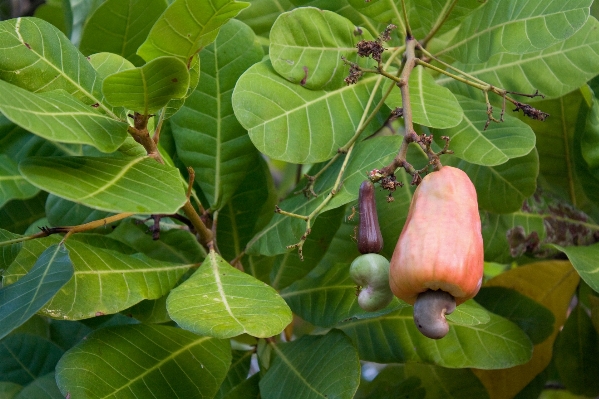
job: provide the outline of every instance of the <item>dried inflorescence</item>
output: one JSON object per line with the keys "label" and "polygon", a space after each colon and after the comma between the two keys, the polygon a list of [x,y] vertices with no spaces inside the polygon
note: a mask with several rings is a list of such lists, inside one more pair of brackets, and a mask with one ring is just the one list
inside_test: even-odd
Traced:
{"label": "dried inflorescence", "polygon": [[516,108],[512,111],[516,112],[522,110],[525,115],[535,120],[544,121],[550,116],[549,114],[539,110],[525,103],[515,102]]}

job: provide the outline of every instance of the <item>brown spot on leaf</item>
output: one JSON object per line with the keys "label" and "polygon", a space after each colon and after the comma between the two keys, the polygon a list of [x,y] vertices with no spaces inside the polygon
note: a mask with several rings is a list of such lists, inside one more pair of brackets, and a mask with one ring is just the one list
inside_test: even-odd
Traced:
{"label": "brown spot on leaf", "polygon": [[96,104],[92,104],[92,107],[97,108],[99,107],[99,103],[94,103]]}
{"label": "brown spot on leaf", "polygon": [[30,45],[28,43],[24,42],[24,44],[27,48],[31,50],[32,49]]}
{"label": "brown spot on leaf", "polygon": [[97,317],[99,316],[103,316],[106,314],[104,313],[99,311],[95,313],[96,318]]}
{"label": "brown spot on leaf", "polygon": [[303,87],[306,83],[308,76],[308,71],[309,71],[307,66],[303,66],[304,76],[304,77],[300,82],[300,83]]}
{"label": "brown spot on leaf", "polygon": [[178,81],[178,79],[176,78],[174,78],[170,80],[174,83],[177,83]]}

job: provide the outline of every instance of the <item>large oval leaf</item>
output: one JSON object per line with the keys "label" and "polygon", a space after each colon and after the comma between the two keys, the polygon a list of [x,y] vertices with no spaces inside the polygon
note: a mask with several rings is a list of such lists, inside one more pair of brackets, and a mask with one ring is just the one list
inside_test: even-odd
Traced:
{"label": "large oval leaf", "polygon": [[130,325],[104,328],[96,331],[79,344],[65,353],[56,367],[56,380],[62,393],[73,398],[106,397],[119,398],[142,397],[170,397],[201,398],[214,397],[227,372],[231,359],[230,342],[200,336],[174,327],[141,325]]}
{"label": "large oval leaf", "polygon": [[329,91],[320,90],[314,91],[289,82],[275,72],[269,62],[261,62],[248,69],[238,80],[233,95],[233,108],[240,123],[248,130],[251,140],[260,151],[272,158],[294,163],[310,163],[323,161],[332,157],[340,147],[344,146],[355,133],[377,76],[373,75],[362,79],[356,84]]}
{"label": "large oval leaf", "polygon": [[37,378],[54,370],[56,364],[63,354],[65,352],[56,345],[48,340],[38,335],[23,333],[15,333],[6,337],[0,341],[0,360],[0,379],[3,381],[10,381],[21,385],[25,385]]}
{"label": "large oval leaf", "polygon": [[0,22],[0,78],[4,80],[33,92],[44,92],[62,89],[73,95],[87,105],[96,105],[113,118],[117,118],[110,108],[105,105],[102,96],[100,82],[96,72],[89,62],[65,36],[62,32],[48,22],[35,18],[19,18]]}
{"label": "large oval leaf", "polygon": [[6,155],[0,154],[0,209],[9,201],[15,199],[27,199],[36,195],[39,191],[38,189],[26,181],[20,174],[16,163]]}
{"label": "large oval leaf", "polygon": [[599,373],[599,338],[590,317],[579,302],[567,319],[555,342],[554,351],[555,366],[560,377],[560,381],[566,386],[567,390],[578,395],[593,397],[599,395],[599,381],[596,377]]}
{"label": "large oval leaf", "polygon": [[[555,98],[560,97],[578,88],[595,76],[599,73],[599,21],[591,17],[581,29],[568,39],[538,52],[523,54],[510,54],[504,53],[493,55],[485,64],[469,64],[455,63],[455,67],[489,84],[522,93],[533,93],[537,90],[548,98]],[[447,85],[456,93],[462,93],[472,98],[484,99],[483,93],[479,90],[448,77],[437,80],[440,84]],[[576,73],[569,73],[575,69]],[[559,80],[554,78],[560,76]]]}
{"label": "large oval leaf", "polygon": [[[413,122],[422,125],[441,129],[445,129],[453,127],[459,124],[465,114],[460,105],[461,105],[450,90],[437,84],[432,76],[422,66],[418,66],[410,73],[409,84],[410,103],[412,107],[412,112]],[[402,107],[402,100],[400,90],[395,88],[387,98],[385,102],[390,108]],[[394,84],[394,83],[388,81],[387,85]]]}
{"label": "large oval leaf", "polygon": [[220,27],[230,19],[235,17],[242,10],[250,4],[233,0],[208,0],[199,2],[188,0],[175,0],[160,17],[152,28],[145,42],[137,49],[137,54],[147,61],[163,56],[175,56],[187,63],[195,53],[212,42],[216,37]]}
{"label": "large oval leaf", "polygon": [[[351,22],[345,18],[333,12],[310,7],[305,7],[281,14],[273,25],[270,34],[270,41],[269,54],[274,70],[291,82],[302,85],[309,89],[314,90],[320,89],[326,86],[333,88],[344,86],[344,75],[347,75],[347,69],[344,65],[343,57],[353,62],[359,62],[356,45],[361,40],[373,40],[368,31],[360,30]],[[360,64],[367,64],[363,60]]]}
{"label": "large oval leaf", "polygon": [[0,293],[0,339],[25,322],[46,304],[73,276],[73,266],[69,258],[68,250],[60,245],[52,245],[43,252],[29,272],[15,283],[1,288]]}
{"label": "large oval leaf", "polygon": [[538,156],[535,149],[528,154],[522,157],[511,159],[503,164],[491,167],[472,164],[454,157],[443,157],[443,163],[457,167],[466,172],[474,184],[477,192],[479,208],[496,213],[506,213],[520,210],[525,199],[533,194],[537,186],[537,179],[539,171]]}
{"label": "large oval leaf", "polygon": [[553,333],[555,318],[552,312],[544,306],[538,303],[527,296],[512,289],[499,286],[493,287],[482,287],[477,295],[475,300],[489,310],[512,321],[525,331],[534,344],[538,344],[542,342]]}
{"label": "large oval leaf", "polygon": [[113,152],[124,142],[127,136],[127,124],[116,120],[98,112],[91,106],[85,105],[66,92],[62,90],[39,94],[30,92],[0,80],[0,111],[8,118],[16,124],[41,137],[50,140],[67,143],[89,144],[104,152]]}
{"label": "large oval leaf", "polygon": [[196,178],[212,209],[219,210],[227,203],[244,177],[255,161],[257,154],[245,130],[234,116],[231,101],[231,96],[237,80],[243,71],[262,59],[263,53],[262,49],[254,44],[255,36],[249,27],[239,21],[231,20],[221,28],[215,42],[203,49],[200,55],[201,80],[196,89],[186,101],[183,107],[170,119],[177,150],[177,154],[186,166],[195,168]]}
{"label": "large oval leaf", "polygon": [[161,164],[150,158],[119,159],[115,158],[85,157],[31,157],[20,163],[19,168],[21,173],[28,181],[44,190],[61,197],[96,209],[114,212],[126,212],[154,214],[162,213],[169,214],[175,213],[186,201],[184,189],[179,179],[179,173],[176,168]]}
{"label": "large oval leaf", "polygon": [[[78,237],[71,238],[65,242],[74,268],[74,277],[42,308],[41,313],[50,317],[75,320],[119,312],[145,299],[156,299],[168,293],[178,280],[192,265],[158,261],[138,253],[134,254],[132,250],[121,243],[106,237],[82,234]],[[6,283],[12,283],[26,275],[46,248],[58,243],[61,238],[52,236],[44,239],[28,241],[13,263],[5,272]],[[124,247],[127,252],[117,251]],[[105,287],[112,287],[108,291]],[[95,245],[88,243],[93,241]]]}
{"label": "large oval leaf", "polygon": [[181,285],[172,290],[167,300],[167,308],[172,319],[183,328],[202,335],[207,335],[219,338],[229,338],[245,333],[258,337],[270,337],[279,333],[291,322],[292,312],[273,288],[232,267],[213,250],[197,271]]}
{"label": "large oval leaf", "polygon": [[102,90],[107,102],[114,106],[120,106],[147,115],[154,113],[166,105],[172,99],[179,99],[185,96],[190,83],[190,76],[186,64],[176,57],[159,57],[138,68],[128,69],[108,76],[103,80]]}
{"label": "large oval leaf", "polygon": [[485,104],[458,95],[459,102],[464,112],[464,118],[458,126],[450,129],[433,129],[438,143],[442,143],[441,136],[447,136],[451,139],[450,148],[457,157],[474,164],[492,166],[503,164],[512,158],[521,157],[531,152],[535,145],[536,139],[533,130],[520,120],[509,115],[504,115],[504,123],[491,123],[487,129],[483,130],[488,119],[487,110]]}
{"label": "large oval leaf", "polygon": [[599,254],[599,243],[588,246],[575,246],[565,247],[557,245],[552,245],[567,255],[570,261],[581,277],[591,288],[597,292],[599,292],[599,266],[596,261],[597,257]]}
{"label": "large oval leaf", "polygon": [[447,53],[460,61],[469,63],[486,62],[491,55],[504,52],[516,54],[522,54],[541,50],[567,38],[571,36],[583,26],[589,15],[589,10],[592,0],[572,0],[568,1],[558,0],[517,0],[513,1],[490,1],[469,16],[463,21],[460,29],[448,46],[438,54]]}
{"label": "large oval leaf", "polygon": [[[394,23],[399,27],[399,35],[405,33],[405,25],[403,13],[403,4],[406,4],[408,17],[413,36],[418,40],[423,40],[435,25],[439,27],[439,33],[446,32],[458,26],[465,16],[481,5],[481,0],[461,0],[457,3],[452,0],[374,0],[367,1],[358,0],[348,0],[348,4],[363,15],[385,24]],[[451,7],[451,17],[446,19],[445,12]],[[293,3],[298,4],[298,0]]]}
{"label": "large oval leaf", "polygon": [[154,24],[167,7],[167,2],[163,0],[147,0],[143,1],[135,0],[108,0],[100,5],[85,23],[80,44],[80,51],[86,55],[104,52],[117,54],[137,65],[143,64],[143,60],[135,53],[143,42]]}
{"label": "large oval leaf", "polygon": [[323,336],[305,336],[295,341],[286,344],[272,345],[273,353],[277,356],[260,382],[260,391],[263,398],[268,399],[287,399],[292,391],[294,397],[305,399],[335,398],[344,399],[352,399],[358,387],[360,378],[360,365],[358,355],[351,342],[346,335],[337,330],[333,330]]}
{"label": "large oval leaf", "polygon": [[18,395],[13,398],[16,399],[28,399],[32,398],[39,399],[64,399],[60,391],[57,386],[55,378],[55,373],[52,372],[36,379],[21,390]]}
{"label": "large oval leaf", "polygon": [[413,319],[413,307],[405,307],[389,315],[378,318],[353,321],[342,323],[338,326],[351,337],[358,349],[361,359],[383,363],[417,361],[452,368],[473,367],[483,369],[497,369],[510,367],[527,362],[532,354],[532,345],[527,335],[510,321],[490,313],[489,323],[470,326],[466,325],[455,325],[450,322],[451,327],[448,334],[442,340],[432,340],[422,335],[417,329]]}
{"label": "large oval leaf", "polygon": [[[555,318],[552,335],[542,343],[535,345],[532,359],[528,363],[514,367],[500,370],[473,370],[493,397],[514,397],[550,364],[555,339],[565,320],[572,296],[580,280],[576,272],[567,261],[546,261],[533,263],[515,268],[503,273],[488,281],[485,285],[491,287],[504,287],[513,289],[539,303],[551,311]],[[509,308],[504,310],[509,312]]]}

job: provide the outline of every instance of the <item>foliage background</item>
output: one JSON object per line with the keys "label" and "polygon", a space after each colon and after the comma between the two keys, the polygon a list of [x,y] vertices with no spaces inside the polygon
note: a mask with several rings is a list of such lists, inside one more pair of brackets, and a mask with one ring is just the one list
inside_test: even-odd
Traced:
{"label": "foliage background", "polygon": [[[273,398],[394,398],[479,398],[596,397],[599,393],[599,262],[599,150],[599,111],[595,95],[599,70],[599,10],[590,0],[448,0],[404,1],[384,0],[255,0],[248,3],[226,0],[52,0],[35,9],[34,18],[12,19],[11,2],[1,2],[0,43],[0,327],[0,396],[8,398],[160,397]],[[434,150],[443,147],[442,135],[450,136],[453,155],[442,155],[442,163],[464,169],[477,188],[485,247],[485,283],[479,294],[450,315],[450,335],[436,342],[421,336],[412,322],[412,308],[397,299],[377,313],[360,310],[347,267],[358,254],[353,238],[358,187],[369,171],[391,163],[403,141],[403,121],[388,121],[391,110],[403,105],[399,90],[379,73],[367,73],[351,86],[342,81],[349,71],[341,56],[370,71],[378,65],[371,59],[357,57],[356,42],[375,39],[391,22],[398,26],[384,53],[382,67],[394,77],[402,63],[407,17],[412,33],[436,59],[421,52],[416,55],[438,69],[416,66],[408,80],[416,132],[435,135]],[[405,183],[389,204],[382,189],[377,192],[377,205],[385,246],[382,254],[389,258],[404,222],[414,188],[406,171],[399,170],[396,177]],[[503,99],[489,91],[489,85],[512,92],[545,94],[544,98],[513,97],[551,115],[544,123],[505,108],[504,122],[487,124],[489,105],[498,119]],[[38,228],[91,224],[99,228],[46,237]],[[407,158],[418,169],[428,162],[419,147],[411,144]],[[133,112],[148,117],[147,133],[126,116]],[[214,250],[210,251],[197,223],[208,225]],[[152,240],[154,221],[145,218],[160,214],[159,240]],[[144,138],[160,131],[157,148]],[[185,220],[197,210],[203,222]],[[304,259],[287,247],[298,243]],[[304,196],[305,185],[319,195]],[[290,215],[273,212],[276,204]],[[312,184],[303,174],[319,177]],[[190,172],[196,180],[188,187]]]}

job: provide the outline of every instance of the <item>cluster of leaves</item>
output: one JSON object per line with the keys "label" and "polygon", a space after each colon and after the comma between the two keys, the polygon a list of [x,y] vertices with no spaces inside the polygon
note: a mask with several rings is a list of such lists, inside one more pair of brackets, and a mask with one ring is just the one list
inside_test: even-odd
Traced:
{"label": "cluster of leaves", "polygon": [[[348,398],[422,397],[536,398],[549,380],[572,392],[590,396],[599,395],[599,273],[599,150],[599,104],[593,91],[599,87],[599,22],[591,0],[250,0],[52,0],[36,10],[36,16],[0,21],[0,392],[5,398],[85,397]],[[403,99],[391,78],[400,74],[407,31],[423,44],[417,55],[422,62],[409,75],[411,117],[418,132],[435,136],[434,148],[445,146],[441,136],[449,137],[454,155],[442,155],[441,162],[464,169],[476,187],[482,216],[487,280],[478,297],[460,306],[450,317],[451,332],[439,342],[421,336],[412,321],[412,308],[396,299],[386,308],[372,314],[359,309],[348,267],[359,253],[352,238],[357,221],[352,211],[366,173],[391,163],[403,141],[401,120],[389,121]],[[382,190],[377,195],[385,257],[389,257],[406,217],[413,190],[407,183],[388,203]],[[544,94],[516,108],[550,114],[545,122],[511,112],[490,87],[512,92]],[[391,24],[396,25],[379,62],[358,56],[357,43],[373,40]],[[407,157],[419,168],[428,162],[417,145],[410,146]],[[345,83],[350,67],[361,72],[354,85]],[[372,380],[373,362],[389,364]],[[202,240],[199,228],[208,226],[212,240]],[[399,170],[396,179],[409,183],[411,176]],[[287,247],[299,243],[304,259]],[[568,311],[575,292],[578,304]],[[296,181],[300,169],[308,175]]]}

